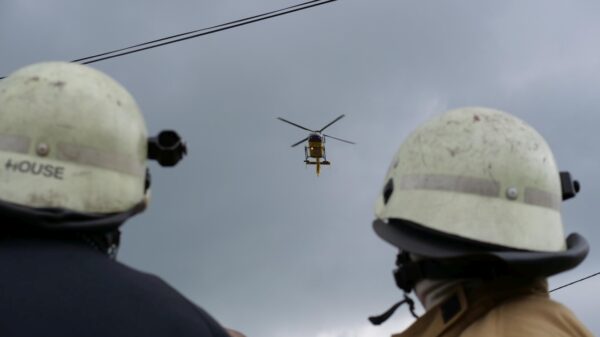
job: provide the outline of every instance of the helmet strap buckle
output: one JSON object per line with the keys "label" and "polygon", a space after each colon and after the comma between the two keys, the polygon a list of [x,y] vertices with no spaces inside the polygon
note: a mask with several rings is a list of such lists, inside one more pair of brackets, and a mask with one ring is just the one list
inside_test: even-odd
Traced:
{"label": "helmet strap buckle", "polygon": [[420,264],[416,261],[411,261],[410,254],[406,251],[400,251],[397,256],[396,263],[397,268],[395,269],[393,273],[396,285],[406,293],[410,293],[418,281],[424,278]]}

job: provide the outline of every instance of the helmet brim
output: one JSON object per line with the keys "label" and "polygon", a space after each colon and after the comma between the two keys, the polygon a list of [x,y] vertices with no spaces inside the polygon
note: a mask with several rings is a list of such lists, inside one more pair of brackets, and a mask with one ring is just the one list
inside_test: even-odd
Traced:
{"label": "helmet brim", "polygon": [[576,233],[570,234],[566,240],[566,250],[557,252],[545,252],[516,249],[472,240],[430,229],[416,223],[399,219],[390,219],[387,223],[377,218],[373,223],[373,227],[378,236],[399,249],[430,259],[482,259],[491,258],[503,261],[514,271],[521,275],[542,276],[550,276],[574,268],[584,260],[589,251],[588,243],[582,236]]}

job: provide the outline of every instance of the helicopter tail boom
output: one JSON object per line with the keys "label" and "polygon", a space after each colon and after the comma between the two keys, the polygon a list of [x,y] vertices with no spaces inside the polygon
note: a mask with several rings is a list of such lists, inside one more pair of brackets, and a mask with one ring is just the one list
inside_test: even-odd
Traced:
{"label": "helicopter tail boom", "polygon": [[328,161],[321,161],[317,159],[318,160],[314,161],[305,160],[305,164],[310,165],[315,165],[316,167],[316,173],[318,177],[320,174],[321,165],[330,165],[330,162]]}

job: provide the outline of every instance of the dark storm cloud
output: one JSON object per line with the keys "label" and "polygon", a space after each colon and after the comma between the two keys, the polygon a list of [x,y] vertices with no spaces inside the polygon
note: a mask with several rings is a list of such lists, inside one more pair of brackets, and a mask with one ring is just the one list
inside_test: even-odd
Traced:
{"label": "dark storm cloud", "polygon": [[[121,81],[135,96],[145,114],[152,134],[163,128],[176,128],[189,141],[190,155],[181,166],[168,170],[152,166],[154,182],[151,209],[126,225],[121,260],[138,268],[158,274],[225,323],[252,336],[369,336],[365,317],[383,310],[400,296],[391,277],[395,251],[371,233],[372,207],[392,156],[409,131],[432,115],[463,105],[484,105],[512,112],[539,130],[553,147],[560,167],[574,173],[583,183],[582,194],[566,204],[564,217],[568,232],[579,231],[597,247],[598,230],[594,220],[595,200],[600,200],[600,185],[597,178],[600,115],[596,111],[600,104],[596,93],[600,80],[595,37],[600,34],[599,7],[593,2],[497,2],[487,1],[413,2],[344,0],[303,12],[93,65]],[[25,64],[42,60],[68,60],[289,5],[290,1],[227,1],[131,2],[107,1],[95,3],[62,0],[45,3],[33,1],[5,1],[0,4],[0,71],[5,74]],[[356,147],[331,141],[327,149],[332,165],[317,179],[311,168],[304,169],[302,148],[288,148],[307,134],[275,119],[278,115],[312,128],[318,128],[342,113],[347,116],[328,129],[332,135],[357,141]],[[569,305],[594,332],[600,331],[586,294],[599,282],[592,280],[557,294],[557,298]],[[593,272],[600,256],[594,249],[582,267],[551,280],[553,286]],[[398,329],[409,322],[406,314],[387,324]]]}

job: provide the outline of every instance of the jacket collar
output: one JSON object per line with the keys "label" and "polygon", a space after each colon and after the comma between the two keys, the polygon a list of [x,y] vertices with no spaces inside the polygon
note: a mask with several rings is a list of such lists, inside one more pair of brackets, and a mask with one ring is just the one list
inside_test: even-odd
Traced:
{"label": "jacket collar", "polygon": [[536,294],[548,297],[547,283],[545,279],[530,280],[508,279],[498,279],[472,288],[463,284],[456,287],[452,293],[446,300],[429,310],[404,331],[399,334],[395,334],[391,337],[456,337],[473,322],[487,313],[501,302],[509,298],[522,295]]}

